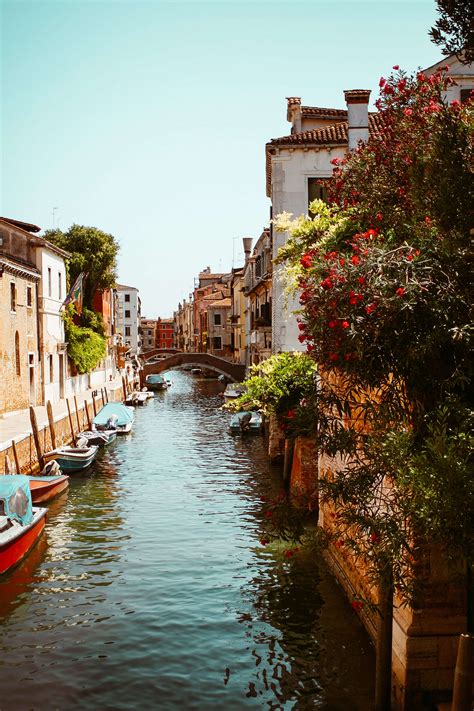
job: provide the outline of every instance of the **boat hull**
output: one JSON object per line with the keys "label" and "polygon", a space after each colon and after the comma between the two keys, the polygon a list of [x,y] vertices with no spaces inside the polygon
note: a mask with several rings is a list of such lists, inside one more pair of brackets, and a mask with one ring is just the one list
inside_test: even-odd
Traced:
{"label": "boat hull", "polygon": [[87,448],[89,451],[87,454],[80,452],[69,451],[69,452],[59,449],[43,454],[45,461],[49,461],[54,458],[58,463],[62,471],[73,473],[84,470],[91,465],[97,456],[98,446],[94,445]]}
{"label": "boat hull", "polygon": [[50,481],[45,481],[45,477],[29,477],[30,489],[33,504],[46,502],[57,496],[68,488],[69,484],[69,478],[64,475],[59,476],[52,476]]}
{"label": "boat hull", "polygon": [[6,541],[3,540],[4,536],[0,533],[0,575],[5,573],[18,564],[28,553],[37,541],[44,529],[46,520],[46,509],[39,509],[36,513],[31,523],[27,526],[18,526],[18,535]]}

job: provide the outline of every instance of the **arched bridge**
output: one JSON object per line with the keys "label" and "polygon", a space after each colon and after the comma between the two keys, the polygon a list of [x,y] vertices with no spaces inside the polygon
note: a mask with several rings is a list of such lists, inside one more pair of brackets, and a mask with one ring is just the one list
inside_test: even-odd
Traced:
{"label": "arched bridge", "polygon": [[157,355],[164,355],[173,354],[181,352],[179,349],[169,348],[170,349],[162,348],[155,348],[140,354],[140,357],[146,361],[147,360]]}
{"label": "arched bridge", "polygon": [[145,363],[141,374],[143,381],[148,375],[161,373],[183,365],[189,365],[208,369],[227,376],[233,381],[238,382],[242,381],[245,376],[245,365],[231,362],[227,360],[208,353],[189,353],[179,352],[163,359],[156,363],[150,364]]}

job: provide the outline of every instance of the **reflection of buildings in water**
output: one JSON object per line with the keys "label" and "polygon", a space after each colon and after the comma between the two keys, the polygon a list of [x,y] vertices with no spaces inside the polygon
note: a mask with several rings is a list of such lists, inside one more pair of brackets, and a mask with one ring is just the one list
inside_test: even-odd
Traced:
{"label": "reflection of buildings in water", "polygon": [[[242,591],[246,612],[240,613],[237,619],[247,628],[246,634],[254,643],[252,654],[256,660],[256,671],[249,683],[248,696],[271,695],[276,705],[294,701],[294,708],[307,708],[323,703],[332,709],[345,709],[349,700],[353,711],[365,711],[372,708],[374,655],[369,639],[360,622],[352,612],[347,600],[328,571],[315,545],[302,544],[298,553],[288,560],[283,557],[284,551],[295,545],[287,542],[292,523],[298,519],[288,506],[288,513],[280,512],[280,522],[283,526],[283,537],[268,547],[257,549],[258,573]],[[253,510],[253,515],[264,522],[265,502],[259,511]],[[251,486],[255,493],[255,480]],[[300,532],[295,530],[295,540]]]}

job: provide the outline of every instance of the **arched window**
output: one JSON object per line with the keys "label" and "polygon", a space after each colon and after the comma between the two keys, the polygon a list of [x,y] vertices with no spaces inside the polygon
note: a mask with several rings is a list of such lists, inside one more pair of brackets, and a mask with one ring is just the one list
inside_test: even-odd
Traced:
{"label": "arched window", "polygon": [[21,375],[20,351],[20,347],[19,334],[17,330],[15,333],[15,353],[16,367],[16,371],[17,377]]}

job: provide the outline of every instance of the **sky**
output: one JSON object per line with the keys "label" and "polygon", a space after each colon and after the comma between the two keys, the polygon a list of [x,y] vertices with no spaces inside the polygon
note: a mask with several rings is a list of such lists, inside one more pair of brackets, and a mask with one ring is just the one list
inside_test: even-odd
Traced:
{"label": "sky", "polygon": [[45,230],[55,226],[65,230],[74,223],[96,227],[115,236],[121,245],[118,269],[119,282],[139,288],[143,314],[149,318],[169,316],[193,289],[195,276],[205,267],[224,272],[243,263],[242,237],[258,238],[268,222],[270,202],[265,193],[265,143],[290,132],[286,117],[286,96],[301,96],[304,105],[344,108],[343,89],[370,88],[375,102],[380,75],[388,74],[395,63],[409,71],[429,66],[442,58],[439,49],[429,41],[428,31],[438,16],[434,0],[321,1],[291,2],[274,0],[191,2],[152,0],[69,0],[45,1],[0,0],[1,44],[1,150],[0,214],[41,226]]}

